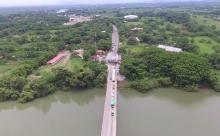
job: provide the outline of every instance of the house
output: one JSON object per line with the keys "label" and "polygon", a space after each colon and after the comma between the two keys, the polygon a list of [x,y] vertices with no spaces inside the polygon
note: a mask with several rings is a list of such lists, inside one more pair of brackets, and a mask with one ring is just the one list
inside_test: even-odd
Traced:
{"label": "house", "polygon": [[161,45],[156,46],[161,49],[163,49],[170,52],[182,52],[182,49],[181,48],[171,47],[173,46]]}
{"label": "house", "polygon": [[102,50],[97,50],[96,53],[96,55],[101,55],[99,56],[106,55],[106,52]]}
{"label": "house", "polygon": [[143,31],[143,28],[139,28],[136,27],[129,30],[133,31]]}
{"label": "house", "polygon": [[123,17],[125,18],[123,19],[131,21],[132,20],[137,20],[139,17],[136,15],[128,15]]}
{"label": "house", "polygon": [[78,23],[84,22],[88,22],[91,21],[93,17],[91,16],[80,16],[73,15],[69,16],[69,22],[63,24],[66,25],[74,25]]}
{"label": "house", "polygon": [[102,50],[97,50],[95,55],[90,58],[94,61],[103,62],[104,62],[106,57],[106,52]]}
{"label": "house", "polygon": [[61,9],[57,11],[57,15],[58,14],[64,13],[68,11],[68,9]]}
{"label": "house", "polygon": [[65,57],[66,57],[67,54],[63,52],[60,53],[56,56],[47,62],[48,65],[54,65],[55,64],[61,60]]}
{"label": "house", "polygon": [[136,41],[139,42],[140,42],[140,39],[137,37],[135,37]]}
{"label": "house", "polygon": [[84,49],[77,49],[79,50],[74,50],[74,55],[77,56],[81,57],[83,60],[84,54]]}

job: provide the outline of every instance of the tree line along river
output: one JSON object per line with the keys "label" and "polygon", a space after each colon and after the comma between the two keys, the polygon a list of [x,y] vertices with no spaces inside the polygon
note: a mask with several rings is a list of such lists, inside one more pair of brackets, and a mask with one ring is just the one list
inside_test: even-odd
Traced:
{"label": "tree line along river", "polygon": [[[198,136],[220,136],[220,122],[219,118],[220,112],[220,94],[211,90],[201,90],[198,92],[186,92],[171,88],[162,88],[143,94],[131,89],[119,89],[118,98],[118,136]],[[101,127],[105,93],[105,89],[89,89],[91,90],[68,92],[57,92],[53,95],[25,104],[21,104],[14,102],[8,102],[0,103],[0,135],[3,136],[70,136],[99,136],[101,131]]]}

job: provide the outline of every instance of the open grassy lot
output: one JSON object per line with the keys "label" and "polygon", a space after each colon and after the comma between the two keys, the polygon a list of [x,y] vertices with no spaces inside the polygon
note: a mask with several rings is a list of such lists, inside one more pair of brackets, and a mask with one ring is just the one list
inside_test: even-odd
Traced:
{"label": "open grassy lot", "polygon": [[144,23],[140,21],[135,21],[137,22],[126,22],[127,27],[128,26],[132,26],[132,25],[136,26],[140,25],[144,25]]}
{"label": "open grassy lot", "polygon": [[149,47],[145,46],[127,46],[126,49],[128,54],[134,54],[139,53],[147,49]]}
{"label": "open grassy lot", "polygon": [[85,61],[80,58],[71,58],[68,62],[66,66],[68,69],[72,70],[82,68],[85,62],[83,62]]}
{"label": "open grassy lot", "polygon": [[208,25],[210,26],[215,25],[218,30],[220,30],[220,21],[214,19],[210,17],[208,18],[203,17],[205,16],[196,16],[198,17],[194,18],[199,24]]}
{"label": "open grassy lot", "polygon": [[217,42],[208,37],[202,36],[198,36],[200,37],[195,37],[195,46],[196,44],[199,48],[201,54],[211,54],[215,52],[213,48],[215,46],[220,46],[220,43]]}

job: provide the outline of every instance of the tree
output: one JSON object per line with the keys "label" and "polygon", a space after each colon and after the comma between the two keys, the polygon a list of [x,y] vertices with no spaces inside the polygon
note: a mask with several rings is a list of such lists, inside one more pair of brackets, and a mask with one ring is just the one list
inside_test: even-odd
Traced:
{"label": "tree", "polygon": [[176,60],[172,68],[171,78],[174,83],[180,86],[191,85],[204,83],[202,82],[207,81],[210,73],[210,69],[206,59],[203,58],[196,55],[191,54],[187,53],[180,54],[180,55],[177,62]]}
{"label": "tree", "polygon": [[25,78],[21,77],[14,77],[16,78],[12,78],[10,82],[10,88],[17,90],[22,91],[26,83],[26,82]]}
{"label": "tree", "polygon": [[109,40],[103,40],[103,39],[99,41],[97,45],[98,49],[108,51],[106,50],[110,50],[111,46],[111,41]]}
{"label": "tree", "polygon": [[220,54],[218,53],[213,53],[215,54],[207,55],[206,55],[211,66],[215,69],[220,70]]}
{"label": "tree", "polygon": [[127,43],[129,45],[136,45],[140,42],[138,42],[136,37],[129,37]]}

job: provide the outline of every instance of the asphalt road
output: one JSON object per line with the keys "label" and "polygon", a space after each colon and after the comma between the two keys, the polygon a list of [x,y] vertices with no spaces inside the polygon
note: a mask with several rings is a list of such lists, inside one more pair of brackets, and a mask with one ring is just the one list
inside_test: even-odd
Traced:
{"label": "asphalt road", "polygon": [[[118,54],[119,38],[118,30],[117,30],[116,26],[113,25],[112,40],[112,51],[108,53],[106,60],[108,67],[107,87],[105,102],[104,108],[103,119],[102,127],[101,136],[116,136],[117,130],[117,77],[119,69],[120,64],[116,62],[120,62],[119,58],[120,58]],[[111,106],[111,102],[114,98],[115,102],[115,106],[113,107]],[[115,82],[112,80],[113,74],[114,73],[115,73]],[[113,72],[114,70],[115,72]]]}

